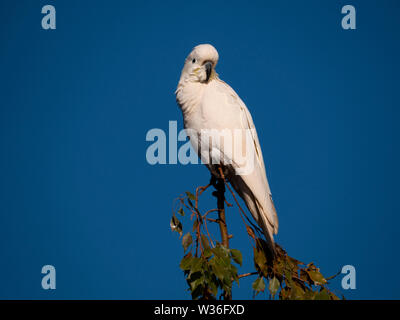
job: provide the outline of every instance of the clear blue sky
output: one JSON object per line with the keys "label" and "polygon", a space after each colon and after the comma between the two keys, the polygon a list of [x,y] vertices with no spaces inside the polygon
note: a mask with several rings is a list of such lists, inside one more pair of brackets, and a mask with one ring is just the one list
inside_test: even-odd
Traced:
{"label": "clear blue sky", "polygon": [[[198,165],[148,165],[144,154],[150,143],[145,141],[146,132],[153,128],[168,129],[168,120],[178,120],[178,129],[182,128],[181,113],[175,102],[174,92],[185,57],[196,44],[212,43],[221,54],[217,71],[239,94],[251,111],[259,134],[270,183],[280,219],[278,242],[293,256],[305,262],[314,261],[326,275],[334,274],[345,264],[355,265],[357,272],[357,290],[341,291],[339,279],[331,286],[349,298],[399,298],[400,279],[395,275],[399,264],[398,235],[400,221],[399,188],[399,56],[400,7],[398,1],[184,1],[180,2],[160,1],[7,1],[0,2],[0,257],[0,298],[52,299],[56,298],[163,299],[189,298],[183,276],[178,266],[183,253],[176,233],[171,233],[169,223],[173,198],[209,180],[207,169]],[[246,261],[242,271],[251,271],[251,255],[237,210],[228,210],[228,222],[233,233],[232,246],[242,250]],[[46,264],[55,265],[57,272],[57,290],[48,292],[41,289],[41,267]],[[357,30],[346,31],[341,28],[341,7],[352,3],[357,9]],[[55,5],[57,12],[57,30],[41,30],[41,7],[46,4]],[[234,289],[234,298],[251,298],[250,278]],[[212,200],[205,200],[204,206],[212,206]]]}

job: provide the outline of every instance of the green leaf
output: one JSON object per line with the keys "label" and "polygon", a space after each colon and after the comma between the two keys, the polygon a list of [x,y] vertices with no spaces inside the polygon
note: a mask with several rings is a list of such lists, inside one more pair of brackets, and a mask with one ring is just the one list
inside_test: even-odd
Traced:
{"label": "green leaf", "polygon": [[229,257],[228,252],[224,247],[219,244],[214,248],[212,250],[213,252],[216,256],[224,259]]}
{"label": "green leaf", "polygon": [[225,273],[223,265],[219,262],[221,262],[221,260],[214,257],[210,261],[210,263],[212,270],[217,278],[222,281],[223,281]]}
{"label": "green leaf", "polygon": [[216,280],[212,280],[208,282],[208,284],[212,294],[215,296],[218,294],[218,282],[217,284]]}
{"label": "green leaf", "polygon": [[207,237],[205,235],[201,235],[201,242],[203,246],[205,249],[209,249],[210,247]]}
{"label": "green leaf", "polygon": [[203,267],[203,260],[200,258],[194,257],[192,260],[190,272],[192,273],[190,274],[195,273],[201,271],[202,271]]}
{"label": "green leaf", "polygon": [[225,268],[227,268],[231,266],[231,261],[229,255],[229,251],[222,246],[218,246],[210,250],[214,251],[213,252],[215,256],[215,258],[218,262],[219,264]]}
{"label": "green leaf", "polygon": [[274,297],[277,292],[278,291],[280,287],[280,283],[278,279],[275,277],[273,277],[269,282],[269,288],[268,288],[272,296]]}
{"label": "green leaf", "polygon": [[318,285],[321,284],[326,284],[327,282],[323,276],[319,271],[311,271],[307,270],[307,272],[310,277],[314,282],[314,283]]}
{"label": "green leaf", "polygon": [[204,286],[200,283],[198,283],[195,288],[191,293],[192,294],[192,298],[193,300],[202,297],[202,294],[204,290]]}
{"label": "green leaf", "polygon": [[178,211],[178,212],[181,216],[185,216],[185,212],[184,212],[183,208],[180,208]]}
{"label": "green leaf", "polygon": [[224,276],[223,283],[223,289],[228,292],[230,292],[232,287],[232,278],[229,276],[225,277]]}
{"label": "green leaf", "polygon": [[172,231],[176,231],[177,232],[181,235],[182,235],[182,223],[177,219],[175,215],[173,215],[170,222],[170,226]]}
{"label": "green leaf", "polygon": [[262,251],[255,248],[254,249],[254,261],[257,269],[257,266],[260,270],[264,270],[265,264],[266,266],[267,259],[266,261],[265,253]]}
{"label": "green leaf", "polygon": [[285,270],[284,272],[285,278],[285,282],[287,286],[291,288],[293,285],[292,274],[289,270]]}
{"label": "green leaf", "polygon": [[182,270],[186,271],[191,269],[191,266],[194,258],[193,258],[191,253],[190,253],[187,255],[181,260],[180,267]]}
{"label": "green leaf", "polygon": [[330,296],[326,289],[325,288],[323,289],[315,296],[315,300],[330,300]]}
{"label": "green leaf", "polygon": [[285,269],[285,265],[284,261],[277,259],[276,263],[275,261],[273,265],[273,270],[275,274],[283,275],[281,274],[283,274]]}
{"label": "green leaf", "polygon": [[304,281],[308,283],[309,285],[313,285],[313,281],[312,280],[308,274],[304,269],[300,269],[300,278]]}
{"label": "green leaf", "polygon": [[198,278],[200,279],[197,279],[190,283],[191,289],[193,291],[195,291],[198,286],[203,284],[204,283],[204,279],[202,278]]}
{"label": "green leaf", "polygon": [[234,282],[235,280],[238,285],[239,287],[239,279],[236,267],[235,269],[236,270],[232,272],[232,275]]}
{"label": "green leaf", "polygon": [[316,295],[319,293],[311,290],[313,289],[307,289],[304,295],[303,294],[304,300],[314,300]]}
{"label": "green leaf", "polygon": [[186,191],[186,194],[189,199],[195,201],[196,199],[194,195],[188,191]]}
{"label": "green leaf", "polygon": [[231,249],[230,251],[232,259],[238,264],[241,266],[242,266],[242,254],[239,250],[235,249]]}
{"label": "green leaf", "polygon": [[213,252],[212,252],[211,248],[206,248],[203,252],[203,254],[204,258],[208,258],[212,256]]}
{"label": "green leaf", "polygon": [[305,298],[305,293],[303,289],[299,287],[299,285],[294,282],[292,284],[292,290],[290,298],[292,300],[304,300]]}
{"label": "green leaf", "polygon": [[257,293],[261,291],[264,291],[265,289],[265,283],[263,279],[263,277],[259,277],[261,278],[258,278],[253,282],[252,287],[256,292]]}
{"label": "green leaf", "polygon": [[291,270],[293,272],[297,272],[298,266],[300,263],[301,262],[289,256],[287,256],[286,261],[287,265]]}
{"label": "green leaf", "polygon": [[184,249],[184,251],[186,251],[188,247],[192,244],[193,240],[191,235],[189,232],[183,236],[182,241],[182,245]]}

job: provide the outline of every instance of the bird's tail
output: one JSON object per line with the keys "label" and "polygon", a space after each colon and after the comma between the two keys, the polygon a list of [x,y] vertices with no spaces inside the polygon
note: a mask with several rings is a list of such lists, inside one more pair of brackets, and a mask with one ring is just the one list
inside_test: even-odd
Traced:
{"label": "bird's tail", "polygon": [[[262,205],[257,201],[253,195],[250,196],[247,194],[242,196],[245,201],[247,207],[258,224],[263,232],[265,239],[266,240],[260,243],[266,254],[268,261],[273,261],[276,255],[276,248],[273,235],[277,233],[277,219],[275,210],[272,215],[267,213],[265,208],[268,208],[266,204]],[[276,218],[276,219],[271,222],[268,218],[272,216]],[[272,203],[272,208],[270,205],[269,209],[274,209]]]}
{"label": "bird's tail", "polygon": [[262,205],[257,199],[254,199],[254,208],[256,212],[254,212],[249,208],[253,215],[253,217],[258,217],[257,221],[262,230],[265,237],[266,242],[263,246],[268,256],[268,260],[272,261],[276,255],[276,248],[273,235],[277,234],[278,228],[278,220],[275,208],[271,198],[268,193],[265,200]]}
{"label": "bird's tail", "polygon": [[267,260],[270,261],[274,260],[274,259],[276,255],[276,248],[274,240],[272,234],[270,226],[264,222],[260,223],[259,224],[263,231],[266,240],[265,243],[262,243],[262,246],[267,256]]}
{"label": "bird's tail", "polygon": [[276,254],[276,250],[273,235],[278,233],[278,220],[276,212],[270,193],[265,191],[269,190],[269,188],[258,188],[260,189],[264,189],[264,192],[260,192],[259,194],[255,194],[248,186],[245,180],[249,177],[236,175],[230,179],[231,184],[235,190],[244,201],[248,209],[257,223],[261,228],[265,237],[265,243],[263,246],[269,258],[274,258]]}

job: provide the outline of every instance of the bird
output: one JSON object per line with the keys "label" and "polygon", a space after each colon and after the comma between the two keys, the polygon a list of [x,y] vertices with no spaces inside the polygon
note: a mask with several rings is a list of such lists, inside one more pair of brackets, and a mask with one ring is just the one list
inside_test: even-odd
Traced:
{"label": "bird", "polygon": [[[251,115],[245,104],[234,90],[226,83],[220,79],[215,69],[219,59],[218,51],[210,44],[201,44],[194,47],[186,59],[181,74],[175,93],[177,103],[182,112],[185,131],[194,149],[213,176],[219,176],[215,165],[222,164],[224,169],[224,175],[241,198],[264,234],[269,251],[274,256],[276,251],[274,237],[278,232],[278,218],[268,182],[261,148],[254,123]],[[222,139],[213,135],[225,130],[232,133]],[[237,135],[240,138],[235,139],[234,131],[246,131],[245,137]],[[252,150],[245,158],[239,156],[242,150]],[[210,143],[210,137],[215,139]]]}

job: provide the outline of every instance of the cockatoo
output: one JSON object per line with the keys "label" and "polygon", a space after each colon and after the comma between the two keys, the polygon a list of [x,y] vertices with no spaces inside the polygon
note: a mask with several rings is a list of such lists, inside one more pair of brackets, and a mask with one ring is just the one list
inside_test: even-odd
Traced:
{"label": "cockatoo", "polygon": [[[217,50],[211,44],[202,44],[195,47],[186,59],[176,91],[176,100],[182,111],[184,122],[184,127],[193,147],[212,174],[217,175],[215,165],[223,165],[227,178],[235,190],[244,201],[248,209],[257,223],[263,230],[269,248],[274,254],[275,250],[273,235],[278,233],[278,218],[271,195],[260,145],[252,118],[245,104],[231,87],[220,79],[215,70],[219,57]],[[231,133],[229,139],[225,135],[223,139],[213,136],[225,130]],[[239,130],[245,131],[247,133],[238,137],[232,133]],[[250,150],[243,159],[242,154],[244,150]],[[212,141],[210,146],[210,136]]]}

